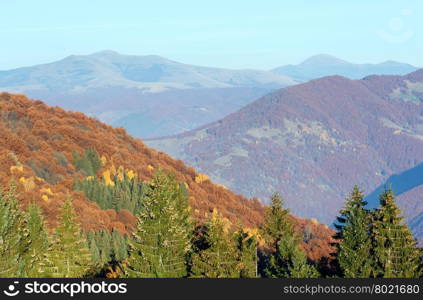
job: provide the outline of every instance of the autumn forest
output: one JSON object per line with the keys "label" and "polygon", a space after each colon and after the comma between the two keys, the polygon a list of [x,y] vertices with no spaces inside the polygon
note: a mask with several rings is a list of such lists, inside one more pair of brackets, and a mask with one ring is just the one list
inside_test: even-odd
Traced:
{"label": "autumn forest", "polygon": [[0,195],[0,253],[4,259],[0,263],[1,277],[73,277],[234,278],[271,277],[282,278],[325,277],[422,277],[422,255],[408,227],[404,223],[393,191],[388,188],[380,196],[380,204],[377,209],[367,210],[362,190],[357,185],[353,188],[337,218],[334,229],[313,219],[304,219],[293,216],[285,207],[282,193],[275,192],[266,206],[256,199],[249,199],[234,193],[225,186],[214,184],[206,174],[200,173],[165,154],[149,148],[138,139],[131,138],[122,128],[114,128],[79,112],[71,112],[17,95],[2,93],[0,97],[0,178],[2,189]]}

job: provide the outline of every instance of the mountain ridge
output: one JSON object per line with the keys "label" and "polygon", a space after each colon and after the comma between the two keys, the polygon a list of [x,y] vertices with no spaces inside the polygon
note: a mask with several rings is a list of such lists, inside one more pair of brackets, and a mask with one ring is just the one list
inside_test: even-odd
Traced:
{"label": "mountain ridge", "polygon": [[335,75],[335,74],[344,76],[353,79],[360,79],[370,75],[370,74],[389,75],[403,75],[418,70],[418,68],[409,64],[397,62],[392,60],[385,61],[380,63],[367,63],[355,64],[327,54],[318,54],[307,59],[296,65],[287,65],[278,67],[270,70],[278,74],[285,75],[300,81],[305,81],[327,76]]}
{"label": "mountain ridge", "polygon": [[262,84],[279,87],[297,83],[286,76],[266,71],[262,71],[250,69],[236,70],[198,66],[176,62],[156,55],[124,55],[108,50],[86,55],[72,55],[55,62],[3,71],[0,71],[0,88],[8,89],[12,92],[29,92],[33,90],[44,90],[51,91],[57,88],[61,88],[73,92],[80,92],[89,87],[122,86],[142,89],[146,92],[153,93],[175,88],[192,88],[191,84],[195,83],[194,87],[217,88],[261,85]]}
{"label": "mountain ridge", "polygon": [[[205,124],[216,121],[237,110],[275,89],[300,83],[305,79],[295,79],[269,71],[249,69],[237,70],[197,66],[179,62],[156,55],[123,55],[111,49],[86,55],[71,55],[55,62],[4,71],[0,71],[0,90],[23,93],[32,98],[41,99],[50,105],[58,105],[67,109],[80,111],[115,126],[124,126],[129,133],[142,138],[151,138],[176,134],[194,129]],[[308,59],[302,63],[317,61],[328,64],[332,61],[344,65],[345,61],[326,55],[318,55]],[[322,67],[310,67],[315,70]],[[368,72],[361,75],[373,74]]]}

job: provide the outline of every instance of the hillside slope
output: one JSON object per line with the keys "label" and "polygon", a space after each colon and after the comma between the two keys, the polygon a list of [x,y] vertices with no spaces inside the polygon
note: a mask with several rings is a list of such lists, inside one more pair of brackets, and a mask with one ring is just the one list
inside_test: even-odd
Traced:
{"label": "hillside slope", "polygon": [[[405,76],[370,76],[360,80],[352,80],[339,76],[326,77],[276,91],[262,98],[221,120],[184,134],[150,141],[147,144],[182,160],[210,176],[213,180],[249,197],[255,196],[265,201],[273,191],[281,191],[294,214],[304,217],[316,217],[327,224],[331,223],[343,204],[343,200],[355,184],[359,184],[368,194],[392,175],[414,167],[423,162],[423,92],[423,69]],[[415,203],[422,201],[418,199],[409,200]]]}
{"label": "hillside slope", "polygon": [[[57,213],[67,195],[71,196],[82,226],[85,230],[116,229],[123,233],[127,233],[131,231],[136,221],[134,215],[126,209],[101,209],[97,203],[89,201],[84,193],[73,189],[75,182],[80,180],[87,182],[94,180],[93,176],[85,176],[74,161],[89,149],[94,149],[101,157],[101,168],[97,173],[100,181],[107,185],[113,186],[110,180],[111,174],[115,174],[119,178],[121,172],[136,176],[140,182],[148,180],[158,168],[174,173],[180,182],[184,182],[189,196],[193,214],[200,222],[206,214],[216,208],[233,223],[241,222],[246,227],[255,228],[262,222],[263,206],[256,200],[237,195],[225,188],[214,184],[209,180],[181,162],[147,147],[138,139],[130,138],[122,128],[114,128],[78,112],[69,112],[57,107],[50,107],[39,101],[31,101],[24,96],[1,93],[0,98],[0,175],[1,187],[7,187],[11,181],[17,185],[20,200],[24,208],[30,202],[36,202],[42,209],[50,227],[55,226]],[[329,256],[330,249],[327,244],[331,239],[332,231],[322,224],[318,224],[314,221],[296,218],[297,229],[308,231],[314,237],[303,245],[312,259],[319,259],[323,256]],[[120,201],[119,197],[112,201]]]}
{"label": "hillside slope", "polygon": [[63,108],[83,112],[111,125],[125,128],[129,134],[137,137],[148,138],[170,135],[194,129],[207,123],[215,121],[237,110],[273,90],[268,88],[258,87],[212,88],[181,89],[169,90],[158,93],[146,93],[139,89],[133,88],[125,88],[112,87],[106,88],[90,89],[80,94],[61,92],[51,93],[33,92],[32,96],[38,99],[47,99],[48,105],[56,105]]}

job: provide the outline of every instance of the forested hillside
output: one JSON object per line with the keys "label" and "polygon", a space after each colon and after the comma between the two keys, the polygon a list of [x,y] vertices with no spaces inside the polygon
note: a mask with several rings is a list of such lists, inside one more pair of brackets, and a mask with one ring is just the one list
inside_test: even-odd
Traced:
{"label": "forested hillside", "polygon": [[[58,223],[58,216],[66,199],[71,198],[77,219],[85,233],[90,233],[90,239],[99,243],[108,238],[104,233],[127,235],[136,227],[135,214],[139,212],[145,192],[146,182],[159,170],[175,175],[177,181],[188,196],[192,213],[199,224],[206,219],[206,214],[216,210],[234,225],[240,224],[247,229],[257,228],[262,222],[264,207],[256,200],[237,195],[225,187],[213,184],[205,174],[199,174],[195,170],[168,156],[147,147],[140,140],[129,137],[122,128],[114,128],[77,112],[69,112],[57,107],[50,107],[39,101],[28,100],[25,96],[2,93],[0,97],[0,165],[0,180],[4,189],[8,190],[10,184],[16,185],[20,207],[25,210],[31,202],[40,207],[49,229],[53,229]],[[300,233],[306,233],[307,237],[302,244],[311,259],[316,260],[329,256],[332,231],[327,226],[312,220],[295,218],[295,228]]]}

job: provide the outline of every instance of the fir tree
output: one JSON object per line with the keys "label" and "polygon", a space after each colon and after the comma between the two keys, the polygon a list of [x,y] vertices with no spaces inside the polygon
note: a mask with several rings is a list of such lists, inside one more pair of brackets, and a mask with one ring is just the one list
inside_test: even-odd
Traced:
{"label": "fir tree", "polygon": [[192,255],[192,265],[191,269],[192,277],[213,278],[233,278],[240,277],[240,270],[238,262],[237,251],[234,241],[229,231],[229,225],[228,221],[223,219],[215,209],[212,215],[208,220],[203,233],[201,244],[203,249],[199,249]]}
{"label": "fir tree", "polygon": [[283,208],[283,203],[279,193],[274,193],[271,198],[271,206],[267,208],[265,215],[264,223],[262,229],[262,233],[267,245],[272,248],[277,249],[279,242],[285,237],[286,232],[290,230],[292,226],[291,222],[288,218],[289,211]]}
{"label": "fir tree", "polygon": [[117,231],[116,230],[112,230],[111,236],[112,248],[112,261],[119,262],[125,259],[127,256],[128,249],[126,236],[124,236]]}
{"label": "fir tree", "polygon": [[280,240],[277,254],[271,257],[271,265],[273,262],[273,266],[274,273],[270,273],[270,277],[295,278],[315,278],[319,277],[319,273],[316,268],[312,265],[308,263],[307,257],[304,251],[300,248],[298,240],[299,240],[299,236],[298,236],[292,232],[286,235],[283,241]]}
{"label": "fir tree", "polygon": [[241,228],[234,234],[237,253],[237,257],[238,267],[240,271],[240,278],[252,278],[257,277],[257,265],[258,261],[257,254],[257,239],[255,235],[251,235],[243,229]]}
{"label": "fir tree", "polygon": [[371,220],[369,212],[364,208],[367,203],[363,199],[363,193],[356,185],[346,201],[345,206],[341,211],[341,215],[337,219],[339,224],[334,224],[338,231],[334,238],[339,241],[335,245],[337,249],[335,255],[342,272],[341,276],[348,278],[367,278],[371,276],[373,269],[370,256],[371,250],[370,225]]}
{"label": "fir tree", "polygon": [[16,187],[12,184],[7,192],[0,191],[0,273],[0,277],[20,277],[25,276],[25,259],[28,249],[29,244],[28,237],[28,230],[27,230],[23,213],[19,210],[16,198]]}
{"label": "fir tree", "polygon": [[96,150],[92,148],[85,150],[85,152],[81,155],[80,155],[76,152],[77,151],[73,152],[73,160],[77,170],[82,171],[85,175],[90,176],[95,176],[96,172],[100,169],[102,165],[101,160]]}
{"label": "fir tree", "polygon": [[99,247],[97,246],[97,242],[95,238],[95,234],[94,232],[90,232],[87,236],[87,244],[91,254],[91,259],[93,264],[100,267],[102,266],[107,262],[105,258],[102,257],[102,253],[100,251]]}
{"label": "fir tree", "polygon": [[138,224],[130,244],[129,256],[125,270],[128,277],[139,277],[144,278],[148,277],[165,278],[170,278],[183,277],[187,275],[187,255],[190,250],[190,237],[192,232],[192,228],[188,203],[188,198],[182,191],[174,176],[165,174],[159,170],[148,185],[143,202],[143,208],[138,215]]}
{"label": "fir tree", "polygon": [[393,278],[411,278],[419,276],[419,266],[421,262],[420,253],[419,249],[416,247],[416,243],[408,227],[404,222],[399,209],[395,202],[395,197],[391,189],[387,189],[380,195],[380,208],[375,211],[372,225],[373,243],[374,251],[376,262],[375,266],[378,277]]}
{"label": "fir tree", "polygon": [[294,231],[292,222],[288,217],[289,211],[283,208],[283,203],[279,194],[275,193],[271,199],[271,205],[266,211],[264,224],[262,228],[262,233],[266,243],[273,251],[269,256],[268,262],[264,272],[265,276],[270,277],[283,278],[318,277],[318,273],[314,266],[308,264],[306,256],[300,246],[300,237]]}
{"label": "fir tree", "polygon": [[48,236],[44,228],[44,221],[39,207],[35,204],[31,204],[28,208],[28,212],[26,218],[28,233],[29,245],[26,257],[27,262],[25,267],[27,276],[32,277],[43,277],[42,266],[46,252],[48,248],[49,244],[48,240]]}
{"label": "fir tree", "polygon": [[72,203],[69,197],[65,202],[61,212],[59,225],[55,229],[52,239],[52,243],[46,255],[46,260],[43,264],[42,269],[43,273],[46,277],[61,278],[77,278],[85,276],[93,266],[90,253],[88,249],[87,242],[81,232],[80,226],[76,219],[75,213],[72,207]]}

